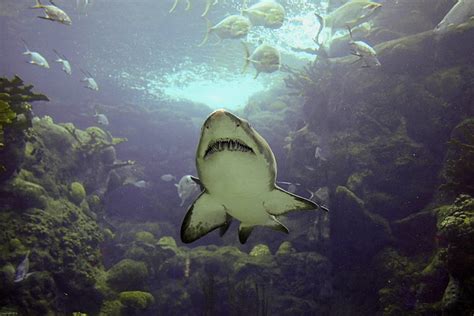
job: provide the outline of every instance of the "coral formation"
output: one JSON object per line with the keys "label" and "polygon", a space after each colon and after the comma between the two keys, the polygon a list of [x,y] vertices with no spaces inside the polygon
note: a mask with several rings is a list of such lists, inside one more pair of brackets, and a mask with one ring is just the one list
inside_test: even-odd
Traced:
{"label": "coral formation", "polygon": [[130,259],[123,259],[107,271],[107,282],[115,289],[119,291],[132,290],[139,290],[144,288],[145,281],[147,280],[149,275],[147,267],[145,263],[137,261]]}
{"label": "coral formation", "polygon": [[78,205],[80,205],[83,200],[84,200],[86,196],[86,192],[82,184],[78,182],[74,182],[72,183],[71,183],[69,192],[70,198],[72,202]]}
{"label": "coral formation", "polygon": [[154,298],[150,293],[138,291],[127,291],[119,293],[119,299],[122,304],[131,310],[142,310],[147,308],[151,306],[154,302]]}

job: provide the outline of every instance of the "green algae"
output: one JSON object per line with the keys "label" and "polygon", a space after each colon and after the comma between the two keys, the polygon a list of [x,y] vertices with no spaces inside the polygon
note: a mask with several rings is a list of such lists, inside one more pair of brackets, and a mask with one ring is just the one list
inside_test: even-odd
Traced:
{"label": "green algae", "polygon": [[123,259],[108,270],[107,275],[107,282],[115,289],[119,291],[132,290],[137,290],[145,288],[145,283],[148,278],[149,274],[146,264],[142,262],[129,259]]}
{"label": "green algae", "polygon": [[270,256],[271,254],[271,252],[268,246],[264,244],[258,244],[253,247],[249,254],[249,256],[255,257],[266,256]]}
{"label": "green algae", "polygon": [[147,292],[135,291],[127,291],[119,293],[119,299],[122,304],[127,307],[133,310],[142,310],[147,308],[151,306],[154,302],[154,298],[151,294]]}
{"label": "green algae", "polygon": [[86,196],[86,192],[82,184],[78,182],[72,182],[69,189],[69,196],[72,202],[78,205],[80,205],[83,200],[84,200]]}

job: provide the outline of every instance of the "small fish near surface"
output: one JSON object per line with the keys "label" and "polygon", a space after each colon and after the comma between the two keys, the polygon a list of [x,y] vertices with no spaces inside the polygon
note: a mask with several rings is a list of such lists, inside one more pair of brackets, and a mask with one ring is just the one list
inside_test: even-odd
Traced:
{"label": "small fish near surface", "polygon": [[38,52],[30,51],[26,42],[27,41],[22,40],[24,44],[25,48],[25,52],[23,52],[23,55],[29,55],[31,59],[28,63],[41,67],[49,69],[50,68],[49,64],[45,58],[39,53]]}
{"label": "small fish near surface", "polygon": [[252,25],[257,26],[262,26],[268,28],[277,29],[281,27],[285,19],[285,10],[282,5],[275,1],[271,0],[263,0],[249,7],[242,10],[242,15],[246,16],[251,20]]}
{"label": "small fish near surface", "polygon": [[138,180],[135,178],[129,178],[124,181],[123,185],[130,185],[137,188],[142,189],[146,189],[150,187],[151,185],[152,184],[148,181],[144,180]]}
{"label": "small fish near surface", "polygon": [[98,124],[103,126],[107,126],[109,125],[109,121],[106,115],[104,114],[95,113],[94,117],[96,118]]}
{"label": "small fish near surface", "polygon": [[249,63],[252,63],[257,72],[254,78],[255,80],[261,72],[267,73],[271,73],[276,71],[280,69],[281,63],[281,57],[280,53],[278,49],[274,47],[264,43],[262,43],[256,48],[252,54],[250,54],[249,50],[245,43],[242,43],[244,47],[246,56],[245,59],[245,63],[243,71],[244,73]]}
{"label": "small fish near surface", "polygon": [[206,34],[204,38],[198,46],[203,46],[207,41],[210,33],[216,34],[220,40],[225,39],[238,39],[246,37],[251,27],[250,19],[240,15],[230,15],[224,19],[214,26],[213,27],[211,23],[207,18],[207,30]]}
{"label": "small fish near surface", "polygon": [[450,10],[442,20],[437,25],[434,30],[435,34],[443,34],[465,22],[470,18],[474,17],[474,0],[459,0]]}
{"label": "small fish near surface", "polygon": [[54,61],[62,64],[62,69],[66,74],[71,75],[72,73],[71,65],[70,64],[66,57],[63,55],[62,55],[55,50],[53,49],[58,58]]}
{"label": "small fish near surface", "polygon": [[[205,17],[209,11],[211,7],[212,6],[216,5],[218,2],[218,0],[204,0],[205,2],[205,8],[202,14],[201,13],[201,17]],[[185,10],[187,11],[191,9],[192,7],[192,1],[190,0],[186,0],[186,6]],[[176,8],[180,0],[175,0],[172,7],[169,11],[169,13],[172,13]]]}
{"label": "small fish near surface", "polygon": [[185,201],[194,195],[200,192],[200,188],[199,181],[198,179],[190,175],[184,175],[180,180],[175,186],[176,186],[178,194],[181,199],[181,203],[180,206],[184,205]]}
{"label": "small fish near surface", "polygon": [[138,188],[143,189],[149,188],[151,184],[149,183],[151,182],[143,180],[140,180],[133,182],[132,185]]}
{"label": "small fish near surface", "polygon": [[363,61],[364,65],[361,67],[368,68],[373,67],[377,67],[381,66],[381,64],[377,57],[377,54],[374,48],[362,41],[354,41],[352,37],[352,30],[348,27],[351,40],[349,42],[351,49],[351,54],[355,55],[355,56],[359,57],[359,60]]}
{"label": "small fish near surface", "polygon": [[163,175],[159,178],[162,178],[160,179],[166,182],[168,182],[176,180],[176,177],[173,175],[169,174],[165,174]]}
{"label": "small fish near surface", "polygon": [[70,17],[63,10],[59,8],[50,0],[51,5],[44,5],[38,0],[36,0],[36,4],[32,7],[30,8],[35,9],[42,9],[44,10],[45,16],[38,16],[38,18],[44,19],[46,20],[58,22],[67,25],[71,25],[72,21]]}
{"label": "small fish near surface", "polygon": [[29,270],[29,254],[30,252],[28,251],[21,263],[18,266],[16,270],[14,282],[17,283],[27,279],[33,272],[28,272]]}
{"label": "small fish near surface", "polygon": [[239,242],[245,243],[255,226],[265,226],[288,234],[288,228],[277,218],[291,211],[311,210],[320,208],[318,204],[302,197],[288,192],[276,185],[277,167],[275,157],[270,147],[264,138],[253,129],[248,122],[223,109],[212,112],[204,122],[196,154],[196,165],[199,177],[203,190],[199,196],[189,208],[181,226],[181,240],[185,243],[190,243],[202,237],[215,229],[220,228],[221,237],[227,230],[233,217],[240,221],[239,234]]}
{"label": "small fish near surface", "polygon": [[85,71],[81,69],[81,71],[84,75],[85,77],[80,81],[86,83],[85,88],[87,88],[94,91],[98,91],[99,89],[97,82],[95,80],[90,73]]}
{"label": "small fish near surface", "polygon": [[350,1],[339,7],[324,17],[318,17],[323,19],[324,23],[323,22],[324,27],[330,30],[331,35],[335,33],[337,30],[342,29],[348,27],[352,28],[365,22],[369,20],[377,10],[381,8],[382,4],[375,2],[371,1],[359,0]]}

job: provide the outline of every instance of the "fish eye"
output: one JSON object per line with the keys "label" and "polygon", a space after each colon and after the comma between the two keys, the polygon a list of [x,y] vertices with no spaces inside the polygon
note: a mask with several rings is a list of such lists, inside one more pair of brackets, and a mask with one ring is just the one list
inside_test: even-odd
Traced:
{"label": "fish eye", "polygon": [[239,127],[240,127],[240,123],[237,123],[236,126]]}
{"label": "fish eye", "polygon": [[209,129],[209,125],[206,125],[206,129]]}

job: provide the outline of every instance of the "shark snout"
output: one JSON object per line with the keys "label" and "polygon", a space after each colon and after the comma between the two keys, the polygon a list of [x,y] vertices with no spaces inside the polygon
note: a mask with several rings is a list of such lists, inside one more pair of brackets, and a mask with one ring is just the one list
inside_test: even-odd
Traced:
{"label": "shark snout", "polygon": [[223,109],[219,109],[215,111],[210,115],[210,119],[212,120],[216,120],[224,117],[226,113],[227,112]]}

